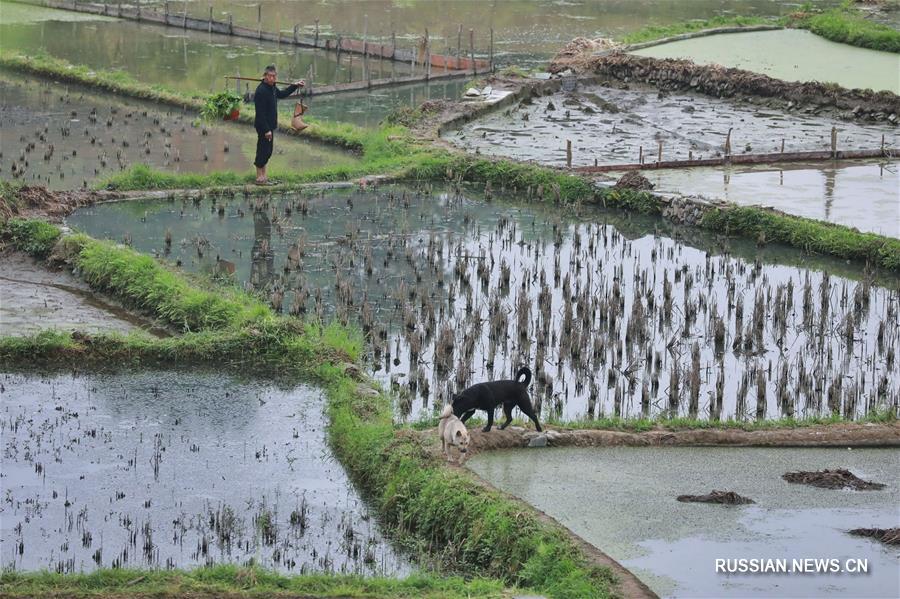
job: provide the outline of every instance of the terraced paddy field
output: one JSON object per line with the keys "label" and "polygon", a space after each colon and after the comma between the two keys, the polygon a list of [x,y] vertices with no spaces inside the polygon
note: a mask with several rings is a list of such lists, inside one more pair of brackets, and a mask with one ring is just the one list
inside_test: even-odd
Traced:
{"label": "terraced paddy field", "polygon": [[[642,174],[655,186],[654,191],[659,192],[701,196],[705,198],[726,200],[737,204],[770,206],[791,214],[844,225],[894,238],[900,237],[900,162],[890,160],[876,161],[844,161],[821,164],[786,163],[778,165],[715,167],[702,167],[679,169],[643,170]],[[609,182],[614,180],[623,173],[609,173]]]}
{"label": "terraced paddy field", "polygon": [[492,156],[502,156],[554,166],[565,166],[567,140],[572,142],[572,165],[579,166],[626,164],[657,161],[662,143],[662,161],[723,157],[727,139],[733,154],[774,153],[783,152],[824,151],[830,148],[832,126],[836,127],[838,149],[879,149],[884,135],[885,147],[897,147],[898,131],[893,125],[862,124],[841,122],[815,114],[812,108],[800,112],[785,109],[786,103],[778,99],[750,103],[685,93],[664,93],[632,86],[627,89],[579,84],[571,91],[526,100],[505,111],[496,111],[443,135],[446,140],[465,150]]}
{"label": "terraced paddy field", "polygon": [[857,88],[900,93],[900,55],[855,47],[829,41],[810,32],[796,29],[737,33],[720,36],[709,36],[663,44],[635,51],[637,55],[659,58],[688,58],[699,64],[715,64],[761,73],[784,81],[817,81],[836,84],[849,89]]}
{"label": "terraced paddy field", "polygon": [[0,378],[4,504],[0,542],[3,568],[18,571],[87,572],[99,567],[165,569],[221,564],[256,565],[283,572],[300,573],[322,572],[399,575],[411,572],[410,562],[384,539],[372,515],[327,447],[322,392],[305,385],[278,381],[245,380],[225,373],[182,371],[91,374],[3,373]]}
{"label": "terraced paddy field", "polygon": [[286,313],[359,324],[370,343],[370,367],[397,395],[397,417],[404,420],[434,415],[451,394],[473,382],[511,376],[518,364],[529,364],[535,373],[534,398],[542,417],[566,420],[607,416],[680,416],[747,419],[839,413],[849,417],[898,408],[898,383],[892,375],[899,349],[897,281],[828,260],[811,262],[800,252],[775,247],[764,250],[738,240],[725,249],[714,237],[659,230],[663,222],[586,209],[576,215],[537,204],[513,204],[466,189],[391,187],[308,192],[261,199],[231,197],[197,200],[133,201],[79,209],[67,223],[94,236],[125,242],[195,272],[217,273],[226,262],[236,281]]}
{"label": "terraced paddy field", "polygon": [[[257,137],[252,127],[234,124],[202,122],[195,114],[150,103],[114,97],[74,85],[59,85],[46,80],[32,79],[25,83],[7,72],[0,75],[0,173],[5,179],[31,184],[42,184],[51,189],[74,189],[92,187],[98,180],[139,163],[174,173],[204,173],[224,171],[252,173]],[[357,164],[358,157],[330,146],[279,135],[270,165],[274,171],[304,172],[331,166]]]}
{"label": "terraced paddy field", "polygon": [[[896,547],[847,533],[850,529],[900,527],[897,511],[900,451],[893,449],[709,448],[607,448],[488,452],[477,455],[468,466],[495,486],[524,500],[547,513],[630,569],[662,597],[773,596],[807,597],[827,595],[851,597],[884,597],[896,595],[900,587],[896,575],[898,552]],[[716,572],[716,559],[786,559],[789,569],[795,560],[810,557],[838,559],[840,572],[798,573],[764,573]],[[846,467],[860,478],[886,484],[885,489],[865,491],[823,489],[785,482],[781,474],[791,471],[814,471]],[[733,491],[756,502],[748,505],[684,503],[675,499],[682,494],[707,494],[713,489]],[[864,560],[869,571],[859,574],[846,571],[847,560]]]}

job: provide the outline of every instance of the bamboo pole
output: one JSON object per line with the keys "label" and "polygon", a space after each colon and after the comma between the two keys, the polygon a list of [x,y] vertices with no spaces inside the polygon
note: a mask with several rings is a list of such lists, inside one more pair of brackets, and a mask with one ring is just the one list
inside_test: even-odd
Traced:
{"label": "bamboo pole", "polygon": [[470,27],[469,34],[469,39],[470,55],[472,63],[473,75],[477,75],[477,66],[475,61],[474,52],[474,31]]}

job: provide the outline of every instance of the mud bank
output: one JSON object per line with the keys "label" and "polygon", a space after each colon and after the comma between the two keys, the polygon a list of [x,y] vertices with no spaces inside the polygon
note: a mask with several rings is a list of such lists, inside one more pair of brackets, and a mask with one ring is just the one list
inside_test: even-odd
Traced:
{"label": "mud bank", "polygon": [[698,64],[716,64],[762,74],[784,81],[816,81],[836,84],[848,89],[867,89],[900,93],[900,55],[855,47],[829,41],[807,31],[796,29],[744,32],[698,38],[660,44],[633,52],[638,55],[656,58],[679,58],[692,60]]}
{"label": "mud bank", "polygon": [[[593,57],[579,65],[581,73],[599,76],[623,83],[643,82],[652,84],[664,91],[691,91],[721,98],[757,98],[776,99],[779,105],[792,109],[804,107],[837,112],[842,119],[897,124],[900,117],[900,96],[887,91],[874,92],[870,90],[846,89],[835,85],[815,82],[790,82],[735,68],[725,68],[715,65],[699,65],[688,59],[661,59],[614,52],[606,55]],[[551,72],[560,72],[575,66],[572,62],[554,61],[550,66]]]}
{"label": "mud bank", "polygon": [[89,333],[116,331],[124,333],[143,330],[159,337],[170,335],[167,331],[127,311],[108,298],[102,297],[88,287],[84,282],[65,271],[51,271],[23,254],[7,252],[0,255],[0,329],[3,335],[16,335],[33,334],[45,329],[74,330]]}
{"label": "mud bank", "polygon": [[859,424],[847,423],[766,430],[714,429],[672,430],[660,429],[644,432],[630,432],[607,430],[570,430],[549,428],[542,434],[535,431],[513,426],[505,430],[494,429],[487,433],[475,428],[470,430],[471,442],[469,451],[473,454],[502,449],[545,447],[674,446],[798,447],[900,447],[900,423],[884,424]]}

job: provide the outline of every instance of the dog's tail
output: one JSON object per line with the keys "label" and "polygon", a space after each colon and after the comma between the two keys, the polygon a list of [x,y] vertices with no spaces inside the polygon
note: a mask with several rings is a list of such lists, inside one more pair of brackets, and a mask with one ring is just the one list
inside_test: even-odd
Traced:
{"label": "dog's tail", "polygon": [[440,419],[444,419],[449,418],[452,414],[452,406],[448,403],[444,408],[440,417]]}
{"label": "dog's tail", "polygon": [[[530,369],[526,366],[521,366],[517,371],[515,377],[516,382],[520,383],[527,387],[530,383],[532,378],[532,373]],[[524,375],[524,381],[519,381],[519,378]]]}

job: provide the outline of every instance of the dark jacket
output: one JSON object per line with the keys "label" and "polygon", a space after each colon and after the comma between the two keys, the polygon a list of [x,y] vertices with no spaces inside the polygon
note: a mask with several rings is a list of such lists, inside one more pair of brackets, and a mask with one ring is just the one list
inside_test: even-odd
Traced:
{"label": "dark jacket", "polygon": [[254,124],[256,129],[259,134],[264,134],[270,131],[274,132],[277,128],[277,100],[285,98],[292,94],[299,86],[291,85],[281,91],[275,86],[271,86],[262,81],[256,89],[254,97],[255,111],[255,119]]}

